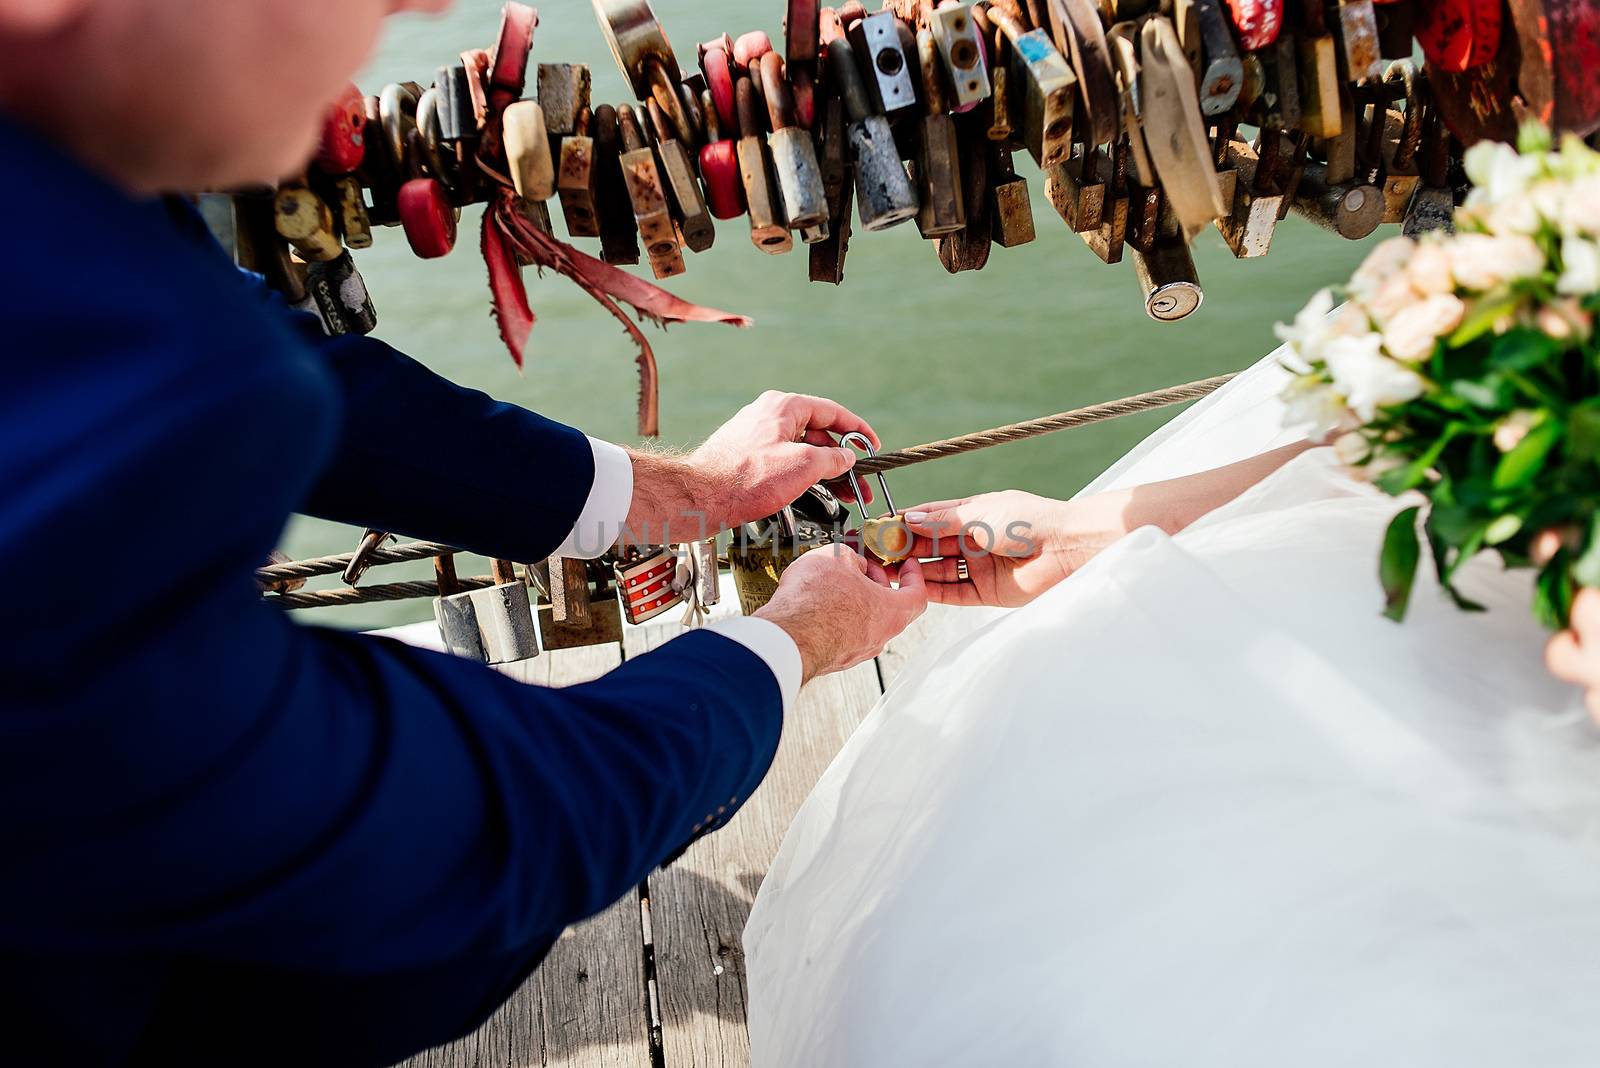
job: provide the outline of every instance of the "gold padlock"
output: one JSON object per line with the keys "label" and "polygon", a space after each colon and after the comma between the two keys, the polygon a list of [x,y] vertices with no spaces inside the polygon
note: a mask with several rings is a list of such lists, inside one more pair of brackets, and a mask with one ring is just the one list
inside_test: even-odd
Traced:
{"label": "gold padlock", "polygon": [[[883,516],[873,517],[867,512],[866,495],[860,480],[853,467],[847,474],[862,516],[861,547],[885,564],[898,564],[909,557],[913,538],[895,506],[885,478],[881,471],[876,475],[887,511]],[[869,439],[859,432],[851,432],[840,437],[840,445],[862,449],[870,457],[877,456],[876,450]]]}

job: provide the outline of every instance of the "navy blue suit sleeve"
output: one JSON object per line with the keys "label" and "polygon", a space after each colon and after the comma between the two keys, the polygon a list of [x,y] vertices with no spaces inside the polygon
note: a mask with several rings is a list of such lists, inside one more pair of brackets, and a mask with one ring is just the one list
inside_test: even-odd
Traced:
{"label": "navy blue suit sleeve", "polygon": [[525,561],[542,560],[567,537],[588,496],[594,476],[593,453],[583,433],[519,407],[457,385],[377,339],[348,335],[315,343],[345,395],[336,451],[300,509],[321,517],[448,543],[495,557]]}

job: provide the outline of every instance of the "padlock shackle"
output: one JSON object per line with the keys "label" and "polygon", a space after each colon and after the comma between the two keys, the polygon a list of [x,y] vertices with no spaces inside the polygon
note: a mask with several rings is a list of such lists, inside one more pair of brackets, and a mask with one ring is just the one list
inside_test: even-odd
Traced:
{"label": "padlock shackle", "polygon": [[931,29],[925,26],[916,32],[916,44],[926,111],[930,115],[943,115],[949,111],[948,101],[945,99],[940,71],[941,67],[939,51]]}
{"label": "padlock shackle", "polygon": [[792,127],[797,124],[793,93],[784,75],[784,61],[776,51],[762,54],[759,71],[769,119],[773,132]]}
{"label": "padlock shackle", "polygon": [[839,96],[844,101],[849,120],[854,123],[864,122],[873,112],[863,78],[857,64],[853,48],[844,36],[831,40],[828,46],[828,56]]}
{"label": "padlock shackle", "polygon": [[740,139],[760,136],[761,128],[754,84],[748,74],[740,74],[735,83],[736,113],[738,117],[739,135]]}
{"label": "padlock shackle", "polygon": [[624,104],[617,107],[617,113],[622,151],[626,153],[640,150],[648,147],[636,111],[632,106]]}
{"label": "padlock shackle", "polygon": [[[877,453],[870,439],[860,432],[850,432],[840,437],[840,444],[846,447],[857,448],[866,452],[869,458],[876,457]],[[871,518],[867,511],[866,496],[853,464],[847,474],[864,521]],[[887,511],[885,517],[899,515],[895,506],[883,472],[879,470],[877,477]]]}

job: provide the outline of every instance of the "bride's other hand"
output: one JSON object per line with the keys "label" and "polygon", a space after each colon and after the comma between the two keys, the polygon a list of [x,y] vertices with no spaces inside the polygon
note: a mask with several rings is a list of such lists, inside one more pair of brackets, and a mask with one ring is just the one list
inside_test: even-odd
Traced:
{"label": "bride's other hand", "polygon": [[1554,636],[1547,645],[1546,656],[1548,667],[1556,677],[1584,689],[1587,708],[1594,719],[1600,723],[1600,589],[1587,588],[1579,591],[1573,600],[1568,629]]}
{"label": "bride's other hand", "polygon": [[1083,551],[1088,541],[1104,542],[1084,528],[1082,509],[1075,510],[1072,503],[1009,489],[959,500],[928,503],[905,511],[904,518],[913,536],[912,557],[932,560],[922,566],[930,602],[966,606],[1016,607],[1026,604],[1067,577],[1093,553]]}

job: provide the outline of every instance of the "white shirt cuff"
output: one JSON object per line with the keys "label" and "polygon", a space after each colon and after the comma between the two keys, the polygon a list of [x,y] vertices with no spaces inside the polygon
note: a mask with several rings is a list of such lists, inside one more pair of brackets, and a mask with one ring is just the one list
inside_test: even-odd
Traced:
{"label": "white shirt cuff", "polygon": [[551,555],[586,560],[600,557],[615,544],[620,536],[632,503],[634,484],[632,461],[626,450],[614,444],[589,437],[594,463],[594,477],[587,499],[574,526],[563,543]]}
{"label": "white shirt cuff", "polygon": [[705,629],[718,633],[744,646],[763,660],[774,674],[781,692],[784,714],[788,716],[797,698],[801,686],[803,669],[799,650],[794,641],[783,628],[768,620],[755,617],[736,616],[720,620]]}

